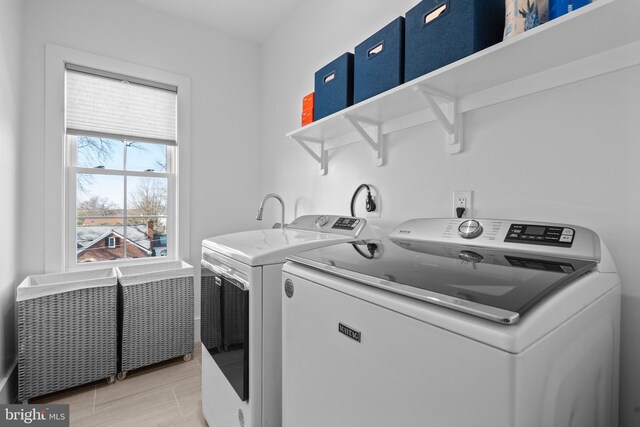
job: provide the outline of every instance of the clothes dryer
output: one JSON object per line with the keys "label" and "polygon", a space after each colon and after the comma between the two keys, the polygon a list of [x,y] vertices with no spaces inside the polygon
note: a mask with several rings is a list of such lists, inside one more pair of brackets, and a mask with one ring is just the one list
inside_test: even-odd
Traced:
{"label": "clothes dryer", "polygon": [[286,256],[301,251],[349,241],[356,239],[365,226],[366,220],[361,218],[326,215],[309,215],[299,217],[283,229],[270,229],[249,231],[218,236],[202,240],[201,282],[202,397],[203,414],[211,427],[243,426],[248,427],[281,427],[281,310],[280,286],[282,267]]}

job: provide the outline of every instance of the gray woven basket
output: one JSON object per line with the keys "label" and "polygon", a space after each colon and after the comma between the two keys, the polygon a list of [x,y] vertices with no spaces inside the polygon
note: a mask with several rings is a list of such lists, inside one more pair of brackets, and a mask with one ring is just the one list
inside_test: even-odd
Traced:
{"label": "gray woven basket", "polygon": [[[174,277],[140,283],[126,284],[127,278],[126,268],[118,268],[121,297],[121,344],[119,378],[124,378],[125,372],[183,355],[188,360],[193,352],[194,344],[194,305],[193,268],[184,263],[180,263],[189,268],[187,277]],[[159,277],[157,273],[144,273],[150,279]],[[158,264],[156,268],[162,268],[163,264]],[[166,270],[159,275],[165,275]]]}
{"label": "gray woven basket", "polygon": [[35,397],[106,378],[113,380],[117,372],[117,345],[116,282],[114,273],[112,286],[89,287],[18,300],[18,337],[19,341],[18,354],[19,401],[25,402]]}

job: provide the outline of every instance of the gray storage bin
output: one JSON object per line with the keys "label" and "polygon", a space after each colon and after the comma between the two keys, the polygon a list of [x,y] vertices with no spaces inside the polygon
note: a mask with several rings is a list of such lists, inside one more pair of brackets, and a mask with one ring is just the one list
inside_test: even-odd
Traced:
{"label": "gray storage bin", "polygon": [[26,402],[32,398],[106,378],[112,383],[117,372],[117,291],[117,279],[114,268],[74,272],[29,276],[17,287],[18,333],[18,355],[19,401]]}
{"label": "gray storage bin", "polygon": [[119,284],[121,315],[119,379],[124,379],[128,371],[170,359],[182,355],[186,361],[192,358],[194,342],[194,308],[193,267],[181,261],[171,261],[151,264],[121,267],[116,268]]}

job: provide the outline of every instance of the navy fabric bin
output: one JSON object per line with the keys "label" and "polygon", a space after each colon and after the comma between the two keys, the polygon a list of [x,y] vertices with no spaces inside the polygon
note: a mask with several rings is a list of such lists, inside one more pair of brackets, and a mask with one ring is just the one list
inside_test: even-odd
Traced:
{"label": "navy fabric bin", "polygon": [[505,0],[423,0],[406,14],[405,57],[405,81],[409,81],[474,53],[501,41],[504,28]]}
{"label": "navy fabric bin", "polygon": [[353,105],[353,67],[354,61],[353,54],[349,53],[345,53],[319,70],[315,74],[314,118],[314,122],[352,105]]}
{"label": "navy fabric bin", "polygon": [[404,51],[405,21],[404,17],[399,17],[360,44],[355,48],[354,65],[354,104],[362,101],[404,83]]}

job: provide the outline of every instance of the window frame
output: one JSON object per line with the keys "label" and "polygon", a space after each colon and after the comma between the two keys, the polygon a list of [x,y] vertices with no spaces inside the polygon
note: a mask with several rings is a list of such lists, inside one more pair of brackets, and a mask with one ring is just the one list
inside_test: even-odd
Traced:
{"label": "window frame", "polygon": [[[108,265],[112,263],[149,262],[154,260],[146,258],[126,258],[127,246],[127,240],[126,229],[128,216],[127,193],[128,177],[157,178],[167,178],[167,200],[165,217],[167,222],[166,227],[168,238],[170,244],[167,248],[167,255],[159,258],[164,261],[176,260],[175,254],[177,250],[175,245],[176,223],[174,219],[176,215],[176,191],[175,187],[176,177],[175,171],[176,167],[175,162],[177,147],[172,145],[160,144],[166,147],[167,170],[165,172],[133,170],[126,167],[126,151],[129,147],[125,147],[123,169],[94,168],[77,165],[77,139],[80,135],[66,134],[67,149],[69,153],[69,163],[66,168],[67,172],[68,203],[67,210],[67,247],[69,252],[67,256],[67,264],[71,270],[85,264],[77,262],[77,181],[77,174],[88,174],[104,176],[115,176],[123,178],[123,221],[123,229],[125,230],[123,246],[125,258],[106,261],[93,261],[87,264],[98,266]],[[126,139],[121,141],[124,145],[128,142],[138,142]],[[105,136],[106,140],[114,137]],[[89,218],[101,218],[97,216]]]}
{"label": "window frame", "polygon": [[[189,258],[189,219],[190,193],[189,189],[190,129],[190,79],[184,76],[98,55],[47,43],[46,47],[45,100],[45,162],[44,251],[45,273],[77,270],[85,268],[110,267],[124,264],[162,262]],[[174,233],[166,256],[83,263],[77,263],[75,187],[75,174],[85,170],[72,163],[74,153],[68,147],[65,125],[65,71],[67,63],[177,87],[177,147],[167,146],[168,164],[173,164],[173,174],[153,173],[153,176],[169,175],[168,192],[176,195],[167,199],[167,230]],[[92,173],[108,173],[108,171],[88,169]],[[135,171],[129,171],[126,176],[137,175]]]}

